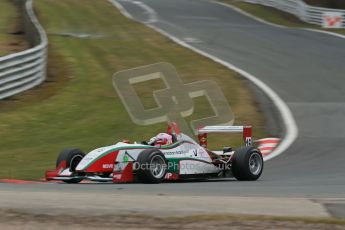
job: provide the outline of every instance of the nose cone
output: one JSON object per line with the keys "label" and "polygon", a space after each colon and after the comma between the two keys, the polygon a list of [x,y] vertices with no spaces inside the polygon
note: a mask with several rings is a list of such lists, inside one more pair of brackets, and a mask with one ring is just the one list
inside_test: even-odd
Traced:
{"label": "nose cone", "polygon": [[84,171],[96,162],[105,155],[107,155],[107,152],[113,147],[103,147],[94,150],[88,153],[81,161],[76,168],[76,171]]}
{"label": "nose cone", "polygon": [[94,173],[98,172],[102,173],[107,172],[112,172],[114,167],[115,160],[117,156],[119,151],[119,147],[117,145],[113,145],[115,146],[104,147],[91,151],[90,153],[86,155],[76,168],[76,171],[90,172],[94,172]]}

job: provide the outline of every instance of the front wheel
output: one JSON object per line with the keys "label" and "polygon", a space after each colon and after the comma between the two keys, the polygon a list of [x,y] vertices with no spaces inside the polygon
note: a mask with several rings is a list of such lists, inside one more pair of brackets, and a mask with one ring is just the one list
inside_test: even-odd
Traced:
{"label": "front wheel", "polygon": [[168,164],[166,159],[163,153],[160,151],[156,149],[150,149],[142,151],[138,157],[137,162],[138,171],[137,172],[138,178],[141,182],[146,183],[160,183],[164,180],[167,170]]}
{"label": "front wheel", "polygon": [[240,147],[234,154],[232,164],[232,170],[234,177],[238,180],[247,181],[251,181],[256,180],[261,176],[263,169],[264,163],[263,158],[261,153],[257,148],[251,147]]}
{"label": "front wheel", "polygon": [[[77,149],[64,149],[59,155],[56,162],[56,167],[58,167],[64,160],[66,163],[66,168],[70,168],[68,169],[73,173],[74,173],[76,168],[79,163],[84,157],[85,155],[81,150]],[[73,179],[69,180],[62,180],[66,183],[78,183],[83,180],[81,179]]]}

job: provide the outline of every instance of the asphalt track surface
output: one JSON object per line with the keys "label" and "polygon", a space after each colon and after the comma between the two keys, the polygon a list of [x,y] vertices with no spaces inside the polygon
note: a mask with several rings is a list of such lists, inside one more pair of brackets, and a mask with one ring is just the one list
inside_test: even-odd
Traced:
{"label": "asphalt track surface", "polygon": [[[227,7],[210,2],[198,0],[141,0],[144,5],[127,1],[118,1],[137,21],[151,24],[186,42],[195,47],[245,70],[263,81],[275,91],[287,104],[291,110],[297,123],[299,132],[297,139],[289,149],[282,154],[266,163],[263,175],[259,181],[253,182],[240,182],[232,180],[184,183],[165,183],[157,185],[130,184],[82,185],[45,184],[31,185],[20,185],[0,184],[0,189],[7,190],[53,191],[58,190],[68,191],[111,192],[121,191],[127,194],[153,194],[227,196],[296,197],[319,198],[345,198],[345,39],[325,34],[298,29],[280,28],[265,24],[243,15]],[[328,206],[335,212],[340,213],[344,211],[344,204],[340,206],[333,204]]]}
{"label": "asphalt track surface", "polygon": [[182,184],[176,187],[176,192],[187,189],[203,192],[229,194],[245,194],[285,196],[306,196],[345,197],[345,43],[345,39],[330,35],[298,29],[276,27],[262,23],[241,14],[227,7],[207,1],[197,0],[141,0],[146,5],[125,1],[118,1],[127,11],[131,15],[138,21],[151,24],[186,42],[195,47],[245,70],[263,81],[273,89],[288,105],[293,114],[298,126],[299,133],[297,139],[289,149],[279,156],[267,162],[261,181],[253,183],[242,183],[238,182],[220,183]]}

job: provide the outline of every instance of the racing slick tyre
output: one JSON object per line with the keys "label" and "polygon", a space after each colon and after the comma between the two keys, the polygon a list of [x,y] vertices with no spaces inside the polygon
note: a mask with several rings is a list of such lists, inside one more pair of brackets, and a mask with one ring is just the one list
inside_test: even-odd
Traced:
{"label": "racing slick tyre", "polygon": [[256,180],[261,176],[263,169],[264,163],[263,158],[261,153],[257,148],[251,147],[239,147],[241,148],[237,149],[233,157],[234,157],[233,161],[232,162],[232,171],[234,176],[237,180],[246,181],[251,181]]}
{"label": "racing slick tyre", "polygon": [[138,157],[137,162],[138,172],[137,170],[137,175],[140,182],[152,184],[157,183],[161,183],[164,179],[167,171],[168,165],[168,163],[165,157],[162,152],[156,149],[149,149],[142,151]]}
{"label": "racing slick tyre", "polygon": [[[70,168],[69,169],[73,174],[75,171],[75,169],[79,163],[84,157],[85,155],[81,150],[77,149],[64,149],[59,155],[56,162],[56,167],[58,167],[59,166],[61,162],[66,161],[66,168]],[[81,179],[73,179],[69,180],[62,180],[66,183],[78,183],[83,180]]]}

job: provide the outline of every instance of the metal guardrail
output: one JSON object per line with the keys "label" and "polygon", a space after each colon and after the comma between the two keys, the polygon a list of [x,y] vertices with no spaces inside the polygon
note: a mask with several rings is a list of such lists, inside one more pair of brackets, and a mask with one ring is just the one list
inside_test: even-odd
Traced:
{"label": "metal guardrail", "polygon": [[345,10],[341,10],[328,8],[317,7],[311,6],[307,4],[301,0],[239,0],[241,1],[251,3],[259,4],[271,7],[293,14],[303,21],[314,24],[322,26],[323,22],[323,17],[325,12],[334,12],[342,14],[343,18],[342,23],[342,28],[345,28]]}
{"label": "metal guardrail", "polygon": [[47,55],[48,50],[47,46],[48,42],[46,34],[35,15],[32,6],[32,0],[16,0],[17,3],[22,11],[22,28],[29,43],[32,48],[16,53],[11,54],[6,56],[0,57],[0,100],[17,94],[40,84],[46,79]]}

